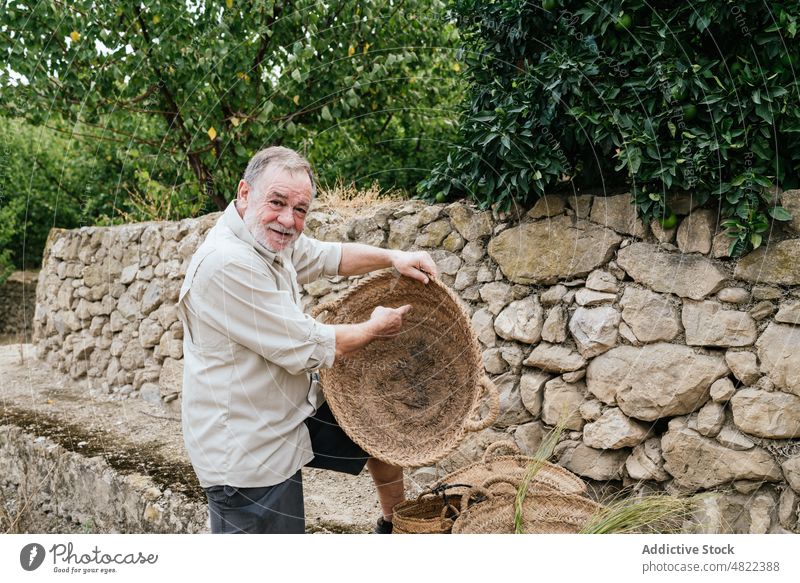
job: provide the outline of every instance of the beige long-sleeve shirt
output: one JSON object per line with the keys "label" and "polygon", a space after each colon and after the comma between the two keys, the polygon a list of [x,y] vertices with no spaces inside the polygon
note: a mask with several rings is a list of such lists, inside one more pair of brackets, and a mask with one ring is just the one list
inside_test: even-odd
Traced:
{"label": "beige long-sleeve shirt", "polygon": [[240,487],[263,487],[283,482],[313,458],[308,431],[303,421],[314,412],[323,400],[317,384],[311,382],[310,372],[332,365],[335,355],[335,330],[302,313],[298,286],[322,276],[336,276],[341,258],[341,244],[321,242],[301,235],[294,244],[276,255],[253,239],[232,202],[192,258],[179,296],[178,311],[184,326],[184,365],[182,421],[185,444],[202,487],[225,485]]}

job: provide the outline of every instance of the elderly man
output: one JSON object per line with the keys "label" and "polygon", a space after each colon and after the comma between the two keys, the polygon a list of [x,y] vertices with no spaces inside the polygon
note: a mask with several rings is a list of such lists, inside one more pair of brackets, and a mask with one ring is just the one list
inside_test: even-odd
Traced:
{"label": "elderly man", "polygon": [[437,270],[429,254],[387,250],[361,244],[320,242],[301,234],[316,189],[310,165],[303,157],[288,148],[272,147],[258,152],[249,162],[235,198],[191,259],[177,305],[184,327],[183,435],[191,461],[208,499],[211,527],[213,533],[302,533],[305,527],[301,467],[308,466],[358,474],[366,464],[376,485],[383,514],[375,532],[391,532],[392,507],[404,499],[403,469],[369,457],[339,428],[325,402],[312,372],[332,365],[336,359],[401,330],[403,317],[412,307],[375,308],[368,321],[350,325],[324,325],[301,312],[299,287],[321,276],[361,274],[391,266],[401,274],[427,283]]}

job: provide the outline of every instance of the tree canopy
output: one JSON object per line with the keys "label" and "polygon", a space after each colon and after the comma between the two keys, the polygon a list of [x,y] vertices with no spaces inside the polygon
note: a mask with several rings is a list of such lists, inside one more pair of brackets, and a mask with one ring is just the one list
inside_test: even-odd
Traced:
{"label": "tree canopy", "polygon": [[0,106],[9,117],[19,117],[34,125],[47,125],[88,143],[104,141],[116,146],[116,156],[127,171],[120,176],[133,189],[153,182],[181,192],[186,199],[205,197],[221,209],[231,197],[247,160],[257,149],[279,143],[305,151],[326,181],[341,177],[363,183],[378,179],[387,186],[413,187],[437,157],[437,143],[449,137],[458,81],[454,65],[455,29],[444,20],[442,3],[437,0],[382,0],[373,2],[290,0],[285,2],[228,0],[179,2],[155,0],[139,3],[99,3],[92,0],[0,1],[0,37],[7,48],[8,68],[0,74]]}
{"label": "tree canopy", "polygon": [[135,220],[175,219],[223,208],[236,193],[236,185],[250,156],[264,146],[284,144],[308,155],[323,183],[343,182],[412,190],[440,158],[440,145],[455,136],[457,107],[463,93],[454,52],[458,37],[441,0],[314,1],[214,0],[149,0],[139,3],[112,3],[89,0],[0,0],[0,35],[4,65],[0,72],[0,126],[12,133],[2,161],[0,264],[36,267],[49,228]]}

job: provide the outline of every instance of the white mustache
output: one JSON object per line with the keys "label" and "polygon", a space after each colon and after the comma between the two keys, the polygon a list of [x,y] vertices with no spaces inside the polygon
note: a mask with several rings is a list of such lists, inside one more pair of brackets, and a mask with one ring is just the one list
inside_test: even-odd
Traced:
{"label": "white mustache", "polygon": [[269,225],[268,228],[278,232],[282,234],[293,235],[296,233],[296,229],[288,229],[288,230],[278,226],[274,225]]}

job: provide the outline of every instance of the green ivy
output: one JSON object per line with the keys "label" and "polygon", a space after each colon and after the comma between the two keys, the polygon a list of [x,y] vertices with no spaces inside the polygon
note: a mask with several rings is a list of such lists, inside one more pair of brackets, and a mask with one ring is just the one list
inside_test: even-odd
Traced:
{"label": "green ivy", "polygon": [[732,238],[731,253],[738,254],[759,246],[771,220],[787,221],[789,213],[775,204],[769,190],[774,184],[786,189],[800,186],[800,101],[796,76],[800,55],[796,35],[800,7],[796,1],[728,0],[698,0],[689,3],[635,0],[547,0],[540,2],[517,0],[454,0],[449,7],[464,40],[463,55],[470,92],[463,111],[459,143],[418,187],[421,196],[437,200],[466,196],[483,206],[529,205],[546,192],[568,188],[628,187],[643,219],[672,220],[667,194],[683,191],[718,208]]}

